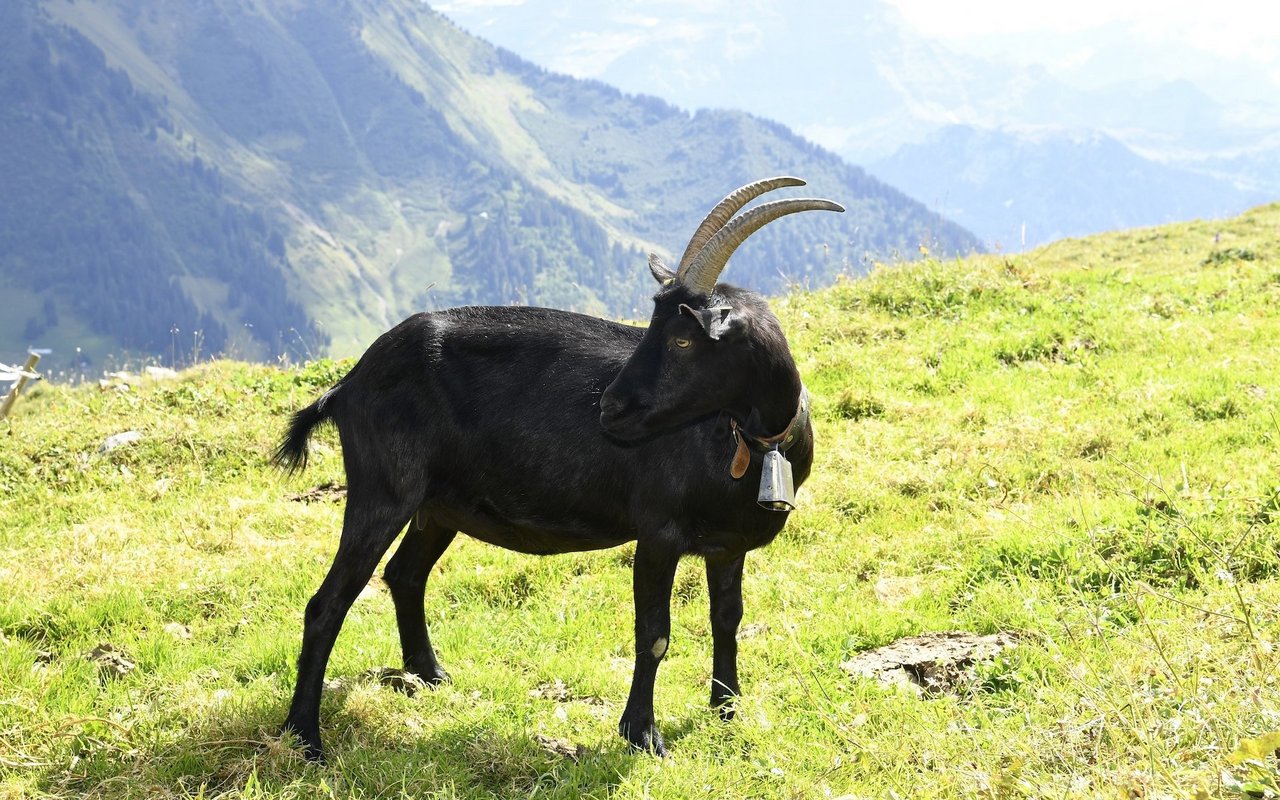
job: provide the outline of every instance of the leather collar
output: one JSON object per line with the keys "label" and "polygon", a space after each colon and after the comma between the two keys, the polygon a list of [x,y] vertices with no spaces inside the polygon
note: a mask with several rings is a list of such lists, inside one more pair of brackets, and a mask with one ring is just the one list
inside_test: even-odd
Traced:
{"label": "leather collar", "polygon": [[757,436],[750,433],[734,419],[730,420],[731,431],[737,444],[735,455],[731,465],[730,474],[736,480],[744,476],[750,462],[750,450],[765,452],[775,449],[785,453],[797,442],[810,417],[810,404],[807,389],[802,385],[797,410],[791,421],[781,433],[771,436]]}

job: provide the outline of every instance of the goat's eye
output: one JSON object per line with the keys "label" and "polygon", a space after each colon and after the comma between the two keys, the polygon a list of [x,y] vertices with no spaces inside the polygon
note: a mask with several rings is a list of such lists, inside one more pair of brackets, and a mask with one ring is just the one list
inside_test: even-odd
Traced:
{"label": "goat's eye", "polygon": [[681,338],[678,337],[673,339],[674,344],[678,347],[683,349],[689,347],[691,343],[689,339]]}

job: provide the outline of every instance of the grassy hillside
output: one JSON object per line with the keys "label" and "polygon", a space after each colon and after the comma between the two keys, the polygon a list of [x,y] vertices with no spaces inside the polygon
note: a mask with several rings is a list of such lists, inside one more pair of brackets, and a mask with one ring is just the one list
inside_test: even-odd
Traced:
{"label": "grassy hillside", "polygon": [[[129,390],[40,386],[4,425],[0,461],[0,576],[0,795],[71,797],[1011,797],[1276,797],[1280,693],[1274,644],[1280,634],[1280,395],[1280,205],[1233,219],[1061,242],[1021,256],[903,264],[774,303],[814,397],[820,456],[786,532],[747,561],[740,718],[724,726],[705,707],[711,642],[700,565],[687,563],[676,577],[672,646],[658,680],[657,713],[674,755],[663,761],[628,753],[614,733],[630,672],[629,549],[540,560],[461,540],[448,552],[427,590],[433,638],[454,682],[409,699],[365,674],[399,659],[390,598],[376,579],[355,606],[333,654],[323,715],[331,765],[310,766],[273,738],[291,690],[303,605],[325,572],[337,539],[342,507],[321,490],[307,503],[290,498],[342,478],[336,441],[326,433],[309,472],[287,480],[264,466],[287,415],[342,373],[331,361],[291,370],[222,362]],[[932,697],[854,677],[840,665],[854,655],[912,633],[950,630],[1014,634],[1019,646],[963,675],[955,692]],[[104,438],[132,428],[142,440],[99,455]]]}

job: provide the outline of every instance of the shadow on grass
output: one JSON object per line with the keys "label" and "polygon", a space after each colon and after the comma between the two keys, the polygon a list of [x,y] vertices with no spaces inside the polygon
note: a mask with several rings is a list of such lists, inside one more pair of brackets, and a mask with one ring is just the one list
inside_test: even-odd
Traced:
{"label": "shadow on grass", "polygon": [[[406,716],[371,720],[348,711],[349,690],[327,691],[322,726],[327,760],[323,765],[307,762],[291,740],[281,738],[278,731],[287,708],[277,699],[226,704],[204,717],[175,719],[169,730],[152,731],[156,741],[126,750],[85,748],[70,769],[52,768],[39,781],[39,788],[53,796],[96,797],[217,797],[225,794],[264,797],[336,796],[481,798],[542,796],[552,798],[609,797],[623,784],[632,769],[655,757],[632,751],[620,738],[610,735],[602,746],[591,747],[530,732],[513,734],[479,722],[444,719],[442,724]],[[662,727],[669,747],[695,730],[696,720],[686,719]],[[601,721],[611,735],[615,723]]]}

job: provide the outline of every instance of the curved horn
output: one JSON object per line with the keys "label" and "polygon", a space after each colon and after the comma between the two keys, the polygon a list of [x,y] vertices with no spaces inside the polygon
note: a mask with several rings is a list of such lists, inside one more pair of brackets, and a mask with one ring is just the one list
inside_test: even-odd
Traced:
{"label": "curved horn", "polygon": [[710,294],[731,255],[743,241],[763,226],[785,215],[810,210],[845,211],[842,206],[829,200],[809,198],[774,200],[756,207],[730,221],[711,238],[688,266],[679,270],[675,280],[697,294]]}
{"label": "curved horn", "polygon": [[779,188],[803,186],[807,182],[796,177],[781,176],[761,180],[745,185],[731,193],[712,209],[700,224],[691,238],[679,263],[678,270],[684,270],[713,236],[732,218],[734,214],[752,200],[768,192]]}

